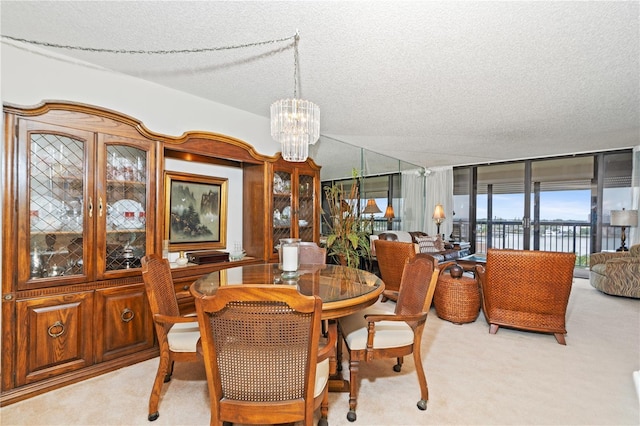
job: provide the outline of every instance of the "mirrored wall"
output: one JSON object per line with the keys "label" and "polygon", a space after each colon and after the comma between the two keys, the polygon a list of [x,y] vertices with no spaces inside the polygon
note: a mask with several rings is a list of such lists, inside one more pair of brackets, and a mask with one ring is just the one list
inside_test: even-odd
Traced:
{"label": "mirrored wall", "polygon": [[[320,140],[310,147],[310,155],[318,165],[322,166],[320,175],[323,188],[333,183],[342,184],[347,191],[350,186],[354,171],[362,178],[360,190],[360,211],[364,212],[367,202],[374,199],[379,212],[364,215],[370,219],[371,232],[376,234],[391,229],[401,229],[403,209],[402,202],[402,172],[410,170],[425,170],[422,167],[384,155],[334,139],[321,136]],[[391,206],[393,217],[385,217]],[[327,209],[323,196],[323,212]],[[323,219],[322,231],[325,232]]]}

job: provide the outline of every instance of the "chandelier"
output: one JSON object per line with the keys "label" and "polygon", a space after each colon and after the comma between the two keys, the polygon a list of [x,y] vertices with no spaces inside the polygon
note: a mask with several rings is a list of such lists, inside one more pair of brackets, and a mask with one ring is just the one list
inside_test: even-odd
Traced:
{"label": "chandelier", "polygon": [[294,40],[294,94],[292,99],[281,99],[273,103],[270,108],[271,118],[271,137],[281,144],[281,151],[283,159],[290,162],[303,162],[307,160],[309,146],[318,140],[320,133],[320,111],[318,106],[312,102],[306,100],[298,99],[297,95],[298,77],[298,47],[299,35],[297,31]]}

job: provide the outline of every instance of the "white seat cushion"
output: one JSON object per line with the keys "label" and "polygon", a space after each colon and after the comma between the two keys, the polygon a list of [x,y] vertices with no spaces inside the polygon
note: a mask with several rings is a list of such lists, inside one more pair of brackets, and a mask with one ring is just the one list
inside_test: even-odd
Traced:
{"label": "white seat cushion", "polygon": [[320,395],[325,387],[328,381],[329,375],[329,358],[317,363],[316,372],[316,376],[314,392],[314,398]]}
{"label": "white seat cushion", "polygon": [[167,338],[170,350],[177,352],[196,352],[196,348],[200,335],[199,327],[197,322],[191,323],[178,323],[174,324],[167,335]]}
{"label": "white seat cushion", "polygon": [[[365,350],[367,341],[367,323],[363,316],[367,314],[390,314],[389,310],[376,305],[365,310],[339,319],[343,334],[348,346],[351,350]],[[413,330],[403,321],[380,321],[375,324],[375,331],[373,348],[388,348],[404,346],[412,344],[414,337]]]}

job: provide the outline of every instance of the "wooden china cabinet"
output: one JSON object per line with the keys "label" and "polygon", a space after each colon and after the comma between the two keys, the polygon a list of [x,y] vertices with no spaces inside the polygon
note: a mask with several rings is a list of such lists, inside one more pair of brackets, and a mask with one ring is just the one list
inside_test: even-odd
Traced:
{"label": "wooden china cabinet", "polygon": [[[320,228],[320,168],[311,159],[298,163],[287,162],[278,156],[275,161],[268,162],[265,179],[264,171],[257,168],[245,168],[245,182],[260,181],[264,183],[267,200],[259,200],[254,197],[245,197],[245,202],[251,206],[251,211],[261,211],[259,215],[250,221],[244,232],[245,246],[258,246],[264,250],[263,256],[267,262],[278,262],[278,254],[277,247],[282,238],[298,238],[304,241],[319,242]],[[255,231],[259,229],[264,229],[264,234]]]}
{"label": "wooden china cabinet", "polygon": [[3,207],[2,384],[3,398],[17,398],[75,375],[94,375],[105,369],[152,357],[157,353],[149,308],[140,274],[140,258],[154,249],[155,206],[150,202],[155,199],[157,142],[143,137],[133,124],[118,115],[77,105],[51,103],[32,109],[5,106],[5,181]]}
{"label": "wooden china cabinet", "polygon": [[173,158],[242,169],[243,212],[228,212],[242,215],[243,245],[248,257],[240,261],[195,265],[171,269],[180,307],[193,307],[188,286],[204,274],[238,265],[276,261],[278,239],[291,237],[319,242],[320,192],[319,167],[310,159],[301,163],[289,163],[276,156],[262,156],[245,142],[223,135],[201,132],[187,132],[178,138],[150,132],[140,122],[123,114],[93,106],[64,102],[49,102],[32,108],[4,105],[3,187],[2,208],[2,347],[0,376],[0,405],[6,405],[58,387],[157,356],[158,349],[141,273],[140,259],[147,254],[161,252],[161,242],[164,236],[165,196],[163,181],[165,158]]}

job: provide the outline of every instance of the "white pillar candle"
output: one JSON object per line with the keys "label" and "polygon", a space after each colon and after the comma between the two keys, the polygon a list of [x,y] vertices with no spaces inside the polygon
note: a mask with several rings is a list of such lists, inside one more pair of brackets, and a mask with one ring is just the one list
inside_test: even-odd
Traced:
{"label": "white pillar candle", "polygon": [[298,268],[298,247],[294,245],[288,246],[290,245],[285,245],[281,248],[283,251],[283,260],[282,271],[296,271]]}

